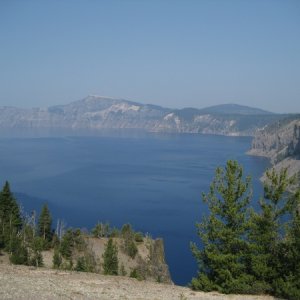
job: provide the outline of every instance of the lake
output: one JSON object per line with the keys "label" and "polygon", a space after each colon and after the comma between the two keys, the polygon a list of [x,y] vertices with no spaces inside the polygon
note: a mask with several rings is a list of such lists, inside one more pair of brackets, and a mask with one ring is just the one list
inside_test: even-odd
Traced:
{"label": "lake", "polygon": [[208,210],[202,202],[201,193],[207,191],[217,166],[224,166],[227,159],[237,159],[244,167],[245,173],[252,175],[256,202],[262,190],[258,179],[269,164],[267,160],[259,157],[246,156],[245,152],[250,148],[251,138],[245,137],[231,137],[191,134],[142,134],[118,133],[110,135],[106,134],[95,136],[71,136],[28,138],[0,138],[0,183],[9,180],[13,191],[26,210],[40,209],[41,203],[48,202],[54,217],[64,219],[68,226],[91,229],[98,221],[108,222],[113,226],[120,226],[125,223],[131,223],[136,230],[148,233],[153,237],[160,237],[164,239],[166,259],[174,282],[181,285],[187,284],[196,273],[197,266],[189,248],[190,241],[198,241],[195,225]]}

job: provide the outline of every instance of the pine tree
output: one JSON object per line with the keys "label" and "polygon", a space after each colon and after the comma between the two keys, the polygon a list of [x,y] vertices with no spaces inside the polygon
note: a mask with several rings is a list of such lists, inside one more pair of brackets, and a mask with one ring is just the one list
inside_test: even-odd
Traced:
{"label": "pine tree", "polygon": [[43,266],[43,258],[42,254],[43,246],[43,239],[40,237],[35,237],[32,242],[31,246],[30,247],[30,263],[32,266],[39,267]]}
{"label": "pine tree", "polygon": [[121,234],[124,238],[125,237],[133,235],[133,230],[131,224],[127,223],[123,225],[121,229]]}
{"label": "pine tree", "polygon": [[133,259],[134,259],[138,251],[137,247],[135,243],[135,234],[130,224],[125,224],[122,226],[121,233],[123,240],[123,251]]}
{"label": "pine tree", "polygon": [[285,237],[282,243],[283,247],[280,249],[279,256],[279,265],[278,270],[280,271],[278,278],[275,279],[273,283],[274,295],[288,299],[295,300],[300,299],[300,205],[300,189],[297,190],[293,196],[292,214],[292,218],[291,222],[287,228],[287,232]]}
{"label": "pine tree", "polygon": [[94,228],[92,229],[92,233],[94,237],[99,238],[104,237],[108,237],[110,234],[110,227],[109,223],[104,223],[106,224],[100,223],[98,222]]}
{"label": "pine tree", "polygon": [[29,256],[27,248],[25,247],[23,242],[22,240],[22,236],[18,236],[18,235],[14,233],[10,241],[10,245],[11,253],[9,258],[11,263],[21,265],[27,265],[29,261]]}
{"label": "pine tree", "polygon": [[59,249],[55,248],[54,250],[53,261],[52,259],[53,264],[53,268],[55,269],[59,269],[62,263],[62,258],[60,254]]}
{"label": "pine tree", "polygon": [[72,254],[74,245],[74,235],[72,230],[70,229],[68,229],[62,238],[60,245],[59,250],[61,254],[65,259],[69,260],[72,258]]}
{"label": "pine tree", "polygon": [[110,239],[109,239],[104,252],[103,255],[104,262],[103,263],[104,274],[109,275],[118,275],[118,251],[117,247],[114,243],[111,237]]}
{"label": "pine tree", "polygon": [[43,240],[43,248],[47,248],[52,239],[53,234],[51,226],[52,226],[52,218],[49,210],[47,204],[44,204],[44,205],[42,208],[40,216],[38,222],[38,234]]}
{"label": "pine tree", "polygon": [[[274,169],[266,171],[266,179],[264,183],[264,198],[260,200],[260,212],[251,211],[250,228],[248,238],[250,247],[249,248],[250,253],[249,258],[249,271],[255,278],[254,289],[256,293],[272,293],[274,290],[274,285],[277,280],[282,277],[283,269],[280,262],[283,256],[284,257],[291,251],[286,243],[286,230],[288,227],[288,222],[287,220],[291,218],[291,214],[294,209],[294,198],[290,196],[288,189],[294,182],[294,177],[288,177],[287,169],[284,169],[277,173]],[[284,266],[287,262],[287,261],[284,262]]]}
{"label": "pine tree", "polygon": [[12,238],[13,234],[17,233],[21,229],[22,225],[22,220],[20,210],[18,204],[16,200],[11,192],[9,183],[6,181],[2,190],[0,193],[0,247],[5,247],[9,251],[10,251],[9,247],[9,243]]}
{"label": "pine tree", "polygon": [[217,168],[215,176],[208,193],[203,195],[204,202],[208,205],[209,211],[209,215],[201,223],[197,224],[198,234],[204,247],[199,250],[195,244],[191,245],[192,252],[198,262],[199,268],[198,277],[193,279],[191,283],[192,288],[206,291],[217,290],[224,293],[248,293],[251,288],[252,277],[247,275],[246,256],[247,243],[245,239],[248,224],[247,215],[247,209],[251,196],[250,177],[244,178],[242,167],[235,161],[228,160],[225,169]]}
{"label": "pine tree", "polygon": [[84,257],[79,257],[77,260],[75,270],[79,272],[86,272],[85,261]]}

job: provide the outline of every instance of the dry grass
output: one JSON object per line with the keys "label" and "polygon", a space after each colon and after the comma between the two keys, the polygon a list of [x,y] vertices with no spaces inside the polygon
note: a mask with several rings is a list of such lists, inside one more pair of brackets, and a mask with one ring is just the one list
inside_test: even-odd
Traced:
{"label": "dry grass", "polygon": [[171,285],[142,281],[120,276],[105,276],[97,274],[74,272],[60,271],[44,268],[35,268],[23,266],[13,266],[5,263],[0,265],[0,299],[12,299],[16,300],[21,299],[27,300],[32,299],[99,299],[103,300],[126,299],[141,300],[160,299],[172,300],[179,299],[236,300],[244,299],[253,300],[270,300],[275,298],[268,296],[223,295],[216,293],[210,293],[194,292],[187,288]]}

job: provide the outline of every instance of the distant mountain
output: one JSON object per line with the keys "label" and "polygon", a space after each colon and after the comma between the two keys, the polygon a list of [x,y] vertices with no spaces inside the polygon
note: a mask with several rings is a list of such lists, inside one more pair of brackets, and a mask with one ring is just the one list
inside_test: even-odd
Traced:
{"label": "distant mountain", "polygon": [[5,130],[10,128],[19,129],[57,129],[61,128],[66,129],[91,129],[95,130],[106,129],[136,129],[154,132],[195,133],[228,135],[241,136],[250,136],[254,134],[256,130],[284,117],[283,115],[278,115],[258,109],[232,104],[227,104],[201,109],[190,108],[178,109],[172,109],[150,104],[143,104],[122,99],[116,99],[91,95],[81,100],[65,105],[59,105],[50,107],[46,109],[37,108],[29,109],[23,109],[11,107],[4,107],[0,108],[0,129]]}
{"label": "distant mountain", "polygon": [[263,110],[256,108],[234,104],[221,104],[223,105],[210,106],[212,107],[205,108],[201,110],[202,113],[215,114],[231,114],[250,115],[266,115],[273,114],[273,113]]}

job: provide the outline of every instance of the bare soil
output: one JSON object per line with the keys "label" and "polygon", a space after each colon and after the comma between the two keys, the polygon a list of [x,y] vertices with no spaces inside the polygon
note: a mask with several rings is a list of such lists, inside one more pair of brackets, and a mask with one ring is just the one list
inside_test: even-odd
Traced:
{"label": "bare soil", "polygon": [[126,299],[141,300],[160,299],[172,300],[179,299],[183,300],[192,299],[225,300],[238,300],[242,299],[251,300],[270,300],[275,298],[269,296],[229,295],[224,295],[216,293],[211,293],[195,292],[187,288],[173,285],[142,281],[126,277],[116,276],[106,276],[97,274],[76,272],[60,271],[47,268],[35,268],[31,267],[10,265],[6,263],[0,263],[0,299],[12,299],[16,300],[21,299],[42,299],[99,299],[103,300]]}

